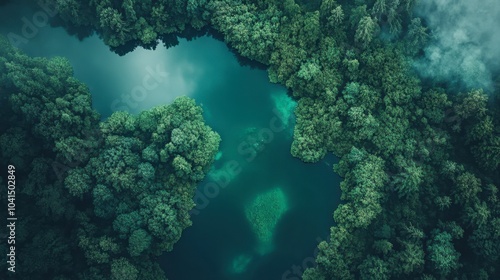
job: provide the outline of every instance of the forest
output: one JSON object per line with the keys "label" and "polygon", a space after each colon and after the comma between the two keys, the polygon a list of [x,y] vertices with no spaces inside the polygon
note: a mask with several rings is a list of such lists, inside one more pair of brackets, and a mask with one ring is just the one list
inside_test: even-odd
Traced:
{"label": "forest", "polygon": [[[427,21],[413,12],[416,0],[299,1],[256,0],[110,1],[46,0],[58,13],[51,23],[82,39],[95,33],[115,52],[123,55],[137,47],[149,49],[176,46],[178,37],[190,39],[207,34],[223,40],[238,56],[266,66],[270,82],[283,84],[298,103],[295,113],[297,119],[290,153],[304,162],[315,163],[331,152],[341,160],[331,170],[341,176],[342,201],[333,214],[329,240],[319,243],[316,266],[287,279],[325,280],[330,279],[500,279],[500,204],[498,200],[500,177],[500,136],[499,115],[500,72],[492,73],[494,84],[487,88],[422,75],[413,65],[436,38]],[[10,46],[9,38],[0,40],[0,137],[2,166],[14,164],[24,171],[23,190],[18,199],[30,202],[22,210],[27,218],[18,226],[37,230],[19,230],[21,262],[25,279],[73,279],[76,272],[78,279],[166,279],[155,260],[162,252],[169,251],[191,222],[188,213],[194,206],[192,199],[196,185],[204,176],[217,153],[220,137],[205,124],[199,107],[190,98],[177,98],[173,104],[158,107],[135,116],[119,111],[103,122],[92,108],[89,89],[73,77],[71,65],[63,58],[45,59],[28,57]]]}

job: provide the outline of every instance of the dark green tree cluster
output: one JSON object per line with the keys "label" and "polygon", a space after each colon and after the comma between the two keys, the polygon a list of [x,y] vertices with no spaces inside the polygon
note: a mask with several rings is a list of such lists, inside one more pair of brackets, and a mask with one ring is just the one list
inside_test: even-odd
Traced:
{"label": "dark green tree cluster", "polygon": [[[269,65],[270,80],[287,85],[298,100],[297,119],[291,153],[307,162],[319,161],[329,152],[333,152],[342,159],[334,169],[345,179],[341,185],[343,202],[334,213],[336,226],[332,228],[331,241],[321,243],[316,267],[305,272],[304,279],[451,279],[458,277],[465,279],[495,279],[498,275],[498,234],[497,221],[500,217],[499,207],[495,204],[498,181],[498,124],[487,106],[487,96],[477,89],[461,95],[425,86],[411,71],[408,55],[416,55],[428,39],[428,32],[419,18],[408,17],[413,2],[407,1],[360,1],[356,4],[323,0],[319,11],[306,11],[292,1],[264,5],[258,1],[245,1],[240,7],[256,7],[255,14],[245,18],[261,18],[265,22],[281,11],[277,34],[267,37],[276,39],[268,62],[258,55],[249,57]],[[229,43],[245,57],[258,49],[241,40],[228,25],[217,25],[220,20],[226,23],[244,20],[239,16],[213,10],[212,21]],[[221,5],[222,1],[212,1],[210,5]],[[232,11],[241,9],[232,5]]]}
{"label": "dark green tree cluster", "polygon": [[[488,107],[488,96],[478,89],[461,94],[426,86],[411,72],[408,55],[417,55],[428,39],[428,32],[420,19],[401,15],[400,10],[410,12],[413,2],[377,1],[373,6],[346,4],[335,1],[323,1],[319,12],[320,34],[310,31],[304,37],[299,30],[304,30],[303,22],[314,17],[314,12],[293,8],[293,1],[286,1],[282,6],[275,4],[284,13],[269,64],[269,79],[287,85],[298,99],[297,115],[292,154],[308,162],[318,161],[328,152],[333,152],[342,159],[335,169],[345,179],[341,186],[343,202],[334,213],[336,224],[332,229],[331,242],[321,244],[316,268],[307,270],[304,279],[451,279],[458,277],[465,279],[495,279],[499,277],[498,224],[500,213],[497,201],[497,187],[499,183],[499,121]],[[387,27],[399,39],[389,43],[379,32]],[[272,9],[271,5],[262,9],[264,13]],[[288,17],[294,18],[287,25]]]}
{"label": "dark green tree cluster", "polygon": [[[334,213],[336,225],[331,228],[331,241],[320,243],[316,267],[306,270],[304,279],[499,279],[500,210],[498,198],[500,151],[498,110],[491,110],[488,96],[479,89],[464,89],[464,93],[450,92],[429,82],[423,83],[411,70],[411,63],[430,39],[429,31],[422,19],[414,17],[411,13],[415,0],[399,0],[313,1],[307,6],[304,1],[212,0],[203,3],[193,17],[182,7],[192,2],[174,1],[151,1],[133,3],[127,13],[123,7],[128,1],[101,2],[59,1],[61,16],[70,25],[83,26],[99,33],[109,46],[119,47],[135,42],[146,47],[156,38],[182,31],[182,25],[198,28],[206,24],[222,34],[225,41],[241,55],[267,65],[270,81],[285,85],[299,102],[296,111],[297,122],[290,153],[306,162],[316,162],[332,151],[341,160],[334,168],[344,179],[341,186],[343,202]],[[126,182],[135,176],[144,180],[153,176],[145,165],[139,175],[127,169],[128,161],[148,164],[148,160],[131,156],[121,159],[122,164],[108,167],[122,175],[116,186],[102,180],[91,167],[94,162],[81,169],[82,187],[75,187],[74,194],[86,196],[89,184],[97,184],[112,197],[114,192],[131,191]],[[126,133],[111,134],[103,129],[106,150],[93,160],[99,163],[102,157],[113,157],[116,149],[131,154],[154,143],[154,138],[128,142]],[[194,168],[188,157],[173,156],[170,148],[162,147],[158,157],[171,159],[177,177]],[[141,224],[139,232],[133,232],[133,240],[149,235],[154,240],[154,232]],[[128,260],[115,259],[111,266],[115,271],[129,268]],[[140,118],[128,121],[130,127],[137,127]],[[136,245],[130,251],[140,251],[147,245]],[[12,131],[13,136],[22,137],[23,131]],[[72,9],[66,9],[63,3],[73,3]],[[140,220],[141,213],[137,213],[132,219]],[[174,129],[170,141],[175,146]],[[115,211],[107,217],[114,220]],[[175,135],[182,135],[180,128]]]}
{"label": "dark green tree cluster", "polygon": [[69,30],[82,36],[87,36],[95,32],[99,35],[106,44],[122,55],[140,45],[146,48],[154,48],[159,40],[163,41],[166,46],[171,46],[177,44],[177,39],[173,34],[184,33],[188,34],[201,29],[207,25],[206,12],[205,6],[208,0],[189,0],[185,1],[173,0],[150,1],[131,0],[113,1],[109,0],[101,1],[54,0],[49,0],[48,2],[56,7],[62,20],[58,22]]}
{"label": "dark green tree cluster", "polygon": [[[17,215],[21,217],[17,230],[18,279],[165,279],[165,275],[154,259],[164,252],[171,250],[185,228],[191,225],[189,212],[194,205],[193,198],[196,184],[202,180],[217,153],[220,137],[204,123],[201,110],[191,98],[179,97],[172,104],[160,106],[143,112],[137,116],[118,111],[103,122],[99,122],[99,115],[91,108],[91,96],[86,86],[73,77],[72,69],[67,60],[62,58],[31,58],[12,48],[5,39],[0,38],[0,111],[0,120],[1,166],[14,165],[17,171],[17,198],[19,209]],[[5,241],[1,246],[2,252],[7,250]],[[6,263],[1,263],[4,271]]]}
{"label": "dark green tree cluster", "polygon": [[111,273],[113,277],[115,261],[120,260],[119,270],[137,270],[140,277],[130,279],[157,279],[162,274],[155,263],[154,271],[143,272],[154,257],[171,250],[181,235],[183,229],[191,225],[189,212],[194,206],[193,197],[195,184],[202,180],[218,149],[220,137],[203,123],[202,110],[191,99],[182,96],[169,105],[160,106],[143,112],[136,117],[124,112],[116,112],[99,125],[103,141],[97,156],[91,158],[86,165],[70,170],[64,182],[69,194],[81,201],[92,201],[92,208],[87,210],[87,214],[76,217],[80,227],[77,232],[77,241],[93,271],[88,271],[90,279],[95,279],[96,275],[106,275],[111,264]]}

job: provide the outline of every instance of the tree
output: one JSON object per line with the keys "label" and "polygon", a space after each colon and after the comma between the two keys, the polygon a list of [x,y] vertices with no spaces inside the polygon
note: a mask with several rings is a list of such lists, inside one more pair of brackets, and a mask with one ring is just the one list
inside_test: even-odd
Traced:
{"label": "tree", "polygon": [[379,16],[387,13],[388,7],[387,0],[376,0],[372,8],[372,12],[377,15]]}
{"label": "tree", "polygon": [[132,257],[136,257],[140,255],[146,250],[148,249],[151,244],[152,238],[146,231],[142,229],[138,229],[138,230],[133,231],[129,238],[129,244],[128,249],[129,253]]}
{"label": "tree", "polygon": [[465,172],[461,174],[456,178],[456,186],[453,192],[454,196],[454,201],[458,202],[458,203],[467,205],[476,201],[477,199],[477,195],[481,190],[481,181],[473,174],[469,172]]}
{"label": "tree", "polygon": [[121,14],[118,10],[109,7],[101,10],[99,16],[99,27],[102,28],[103,33],[102,34],[106,43],[107,44],[112,47],[117,47],[125,43],[125,34],[126,26]]}
{"label": "tree", "polygon": [[91,179],[88,175],[84,169],[79,168],[75,169],[69,171],[68,175],[65,180],[66,187],[71,195],[81,198],[87,192],[91,189]]}
{"label": "tree", "polygon": [[433,269],[435,269],[440,276],[445,277],[460,267],[459,261],[460,253],[456,251],[453,245],[452,241],[452,237],[449,233],[438,230],[434,230],[432,233],[432,239],[428,242],[427,249],[429,253],[428,257],[432,265]]}
{"label": "tree", "polygon": [[425,46],[429,39],[428,28],[423,26],[420,18],[413,18],[410,23],[406,37],[407,45],[407,49],[410,54],[414,55]]}
{"label": "tree", "polygon": [[460,103],[457,103],[454,108],[456,113],[459,118],[463,120],[468,118],[473,117],[481,119],[485,117],[486,111],[487,96],[482,90],[474,90],[467,93],[463,98]]}
{"label": "tree", "polygon": [[378,26],[376,22],[369,16],[363,16],[365,17],[361,18],[357,26],[358,26],[356,30],[355,37],[355,41],[361,45],[364,48],[368,47],[368,46],[377,32],[378,28]]}
{"label": "tree", "polygon": [[394,186],[398,193],[399,197],[414,197],[419,192],[421,184],[423,180],[424,173],[421,167],[417,166],[413,161],[409,165],[404,167],[404,172],[401,173],[395,176],[394,180],[391,182]]}
{"label": "tree", "polygon": [[317,267],[307,269],[304,273],[304,279],[311,280],[319,278],[309,278],[312,277],[318,277],[318,274],[325,279],[355,279],[355,274],[358,268],[352,265],[356,263],[363,257],[362,247],[364,246],[364,240],[355,235],[341,225],[337,227],[331,227],[331,233],[330,240],[328,243],[324,241],[318,245],[319,253],[316,259]]}
{"label": "tree", "polygon": [[421,272],[425,262],[425,253],[421,244],[413,242],[405,242],[402,244],[403,249],[399,252],[395,254],[392,265],[397,271],[397,275],[406,275],[414,273],[418,274]]}
{"label": "tree", "polygon": [[134,280],[139,279],[139,274],[137,268],[133,265],[126,259],[124,258],[119,258],[121,259],[114,260],[111,264],[111,279],[116,280]]}
{"label": "tree", "polygon": [[500,136],[494,136],[479,145],[474,147],[473,151],[476,158],[479,163],[487,169],[492,171],[497,169],[500,164]]}
{"label": "tree", "polygon": [[[348,171],[343,182],[341,184],[342,194],[341,199],[348,200],[348,203],[339,205],[333,216],[338,223],[343,225],[347,228],[367,228],[370,224],[377,216],[382,211],[381,204],[383,197],[381,191],[388,178],[383,169],[384,161],[377,157],[364,152],[360,161],[352,164],[352,171]],[[353,148],[351,154],[357,152]],[[341,161],[348,160],[343,158]]]}
{"label": "tree", "polygon": [[372,279],[377,280],[389,279],[389,264],[381,259],[375,256],[368,256],[359,267],[360,273],[360,278],[364,280]]}

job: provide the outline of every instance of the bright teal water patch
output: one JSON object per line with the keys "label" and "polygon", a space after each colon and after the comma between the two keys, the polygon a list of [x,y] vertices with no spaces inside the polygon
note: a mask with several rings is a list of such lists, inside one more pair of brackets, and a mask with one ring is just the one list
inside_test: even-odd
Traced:
{"label": "bright teal water patch", "polygon": [[[269,82],[266,71],[242,67],[224,44],[207,36],[191,41],[181,40],[179,45],[167,50],[160,46],[155,51],[139,49],[122,57],[113,53],[95,36],[81,41],[66,34],[63,29],[47,27],[41,28],[38,34],[21,48],[30,55],[51,57],[57,55],[67,57],[73,66],[76,77],[86,83],[91,91],[95,108],[105,117],[118,108],[137,113],[153,106],[171,102],[176,96],[189,95],[202,105],[207,123],[222,136],[220,151],[209,175],[199,184],[196,202],[200,208],[197,214],[192,216],[193,225],[185,230],[173,250],[158,259],[170,280],[213,279],[221,280],[282,279],[283,274],[294,265],[301,266],[304,259],[313,256],[318,240],[325,240],[333,223],[332,214],[339,202],[339,177],[332,172],[332,165],[337,160],[331,156],[317,164],[305,164],[290,156],[291,136],[294,124],[293,109],[294,105],[283,87]],[[287,210],[277,219],[271,231],[272,249],[265,255],[258,254],[260,241],[244,210],[258,196],[272,190],[276,185],[280,187],[286,199]],[[29,10],[22,1],[14,1],[0,9],[0,33],[18,32],[22,26],[21,17],[30,16],[38,10]],[[145,79],[150,83],[144,86]],[[147,89],[144,95],[142,88]]]}
{"label": "bright teal water patch", "polygon": [[235,274],[240,274],[245,272],[253,257],[251,255],[245,254],[241,254],[234,258],[231,265],[230,272],[230,273]]}
{"label": "bright teal water patch", "polygon": [[257,195],[252,201],[252,202],[245,207],[245,214],[257,238],[258,243],[256,250],[260,255],[268,254],[274,250],[274,238],[276,227],[282,216],[288,209],[287,199],[282,189],[278,187]]}
{"label": "bright teal water patch", "polygon": [[289,127],[294,120],[294,111],[297,105],[297,103],[286,93],[287,92],[282,90],[272,93],[271,97],[274,103],[275,108],[278,112],[281,119],[286,126]]}
{"label": "bright teal water patch", "polygon": [[216,161],[221,159],[222,155],[222,152],[220,151],[215,155],[215,159]]}

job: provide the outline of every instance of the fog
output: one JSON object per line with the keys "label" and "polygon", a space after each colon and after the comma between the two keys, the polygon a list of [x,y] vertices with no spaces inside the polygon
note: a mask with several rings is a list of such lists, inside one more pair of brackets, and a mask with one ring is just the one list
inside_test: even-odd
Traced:
{"label": "fog", "polygon": [[449,82],[453,89],[468,90],[474,88],[482,88],[487,92],[493,91],[492,73],[499,70],[500,62],[500,0],[478,0],[474,1],[462,0],[420,0],[416,6],[416,15],[424,18],[432,32],[432,40],[425,49],[425,58],[414,63],[422,76],[434,78],[438,81]]}

